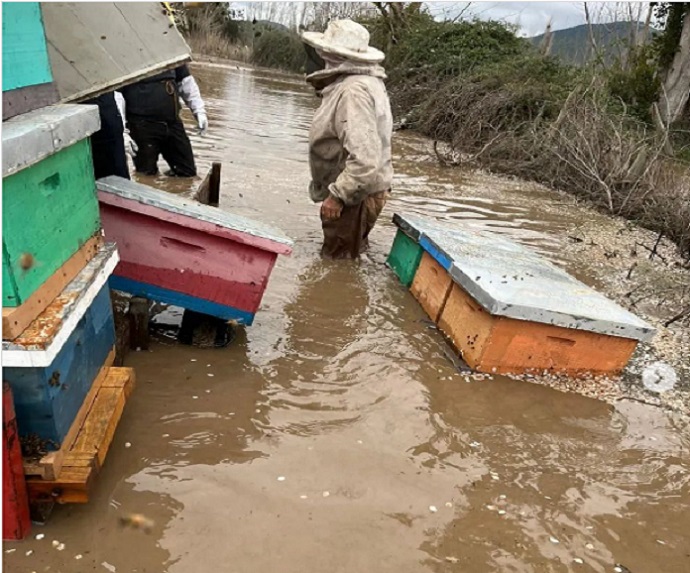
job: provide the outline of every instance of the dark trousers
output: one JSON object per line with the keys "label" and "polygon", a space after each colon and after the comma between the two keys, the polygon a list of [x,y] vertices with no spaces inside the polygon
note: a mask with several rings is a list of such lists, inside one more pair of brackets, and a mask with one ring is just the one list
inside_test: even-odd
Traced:
{"label": "dark trousers", "polygon": [[101,124],[101,129],[91,135],[91,143],[93,163],[95,178],[99,179],[107,176],[114,175],[129,179],[130,178],[125,151],[123,133],[123,122],[115,102],[114,94],[110,92],[92,100],[82,102],[86,104],[94,104],[98,105]]}
{"label": "dark trousers", "polygon": [[158,173],[157,161],[160,154],[168,164],[172,175],[183,177],[192,177],[196,175],[196,168],[191,144],[181,120],[169,121],[157,121],[129,118],[128,125],[131,136],[138,146],[138,151],[134,159],[136,171],[149,175],[154,175]]}
{"label": "dark trousers", "polygon": [[329,221],[322,219],[322,225],[324,236],[324,241],[321,253],[324,257],[337,259],[356,258],[368,248],[368,237],[376,222],[388,198],[388,192],[382,192],[367,197],[357,205],[344,207],[339,218],[335,220]]}

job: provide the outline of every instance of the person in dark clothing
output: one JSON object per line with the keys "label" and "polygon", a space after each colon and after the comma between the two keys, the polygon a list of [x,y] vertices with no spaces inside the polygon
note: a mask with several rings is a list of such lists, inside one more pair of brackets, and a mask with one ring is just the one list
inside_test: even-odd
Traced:
{"label": "person in dark clothing", "polygon": [[173,70],[169,70],[120,89],[125,103],[125,109],[128,131],[139,149],[133,157],[136,171],[154,176],[158,172],[157,161],[161,154],[169,166],[171,175],[183,177],[191,177],[196,175],[196,168],[191,144],[179,115],[180,111],[180,97],[183,99],[196,118],[199,130],[202,134],[208,127],[208,120],[198,86],[186,64]]}
{"label": "person in dark clothing", "polygon": [[130,175],[126,157],[123,119],[117,105],[114,93],[110,92],[82,103],[98,106],[101,124],[101,130],[91,135],[91,143],[94,173],[96,179],[114,175],[129,179]]}

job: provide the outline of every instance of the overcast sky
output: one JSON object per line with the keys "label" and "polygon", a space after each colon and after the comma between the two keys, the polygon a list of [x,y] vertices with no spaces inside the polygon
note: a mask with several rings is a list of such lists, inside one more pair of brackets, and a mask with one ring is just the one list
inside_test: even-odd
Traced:
{"label": "overcast sky", "polygon": [[[569,2],[547,1],[543,2],[531,1],[515,2],[511,1],[503,2],[427,2],[432,14],[438,18],[447,17],[453,17],[465,9],[465,13],[483,19],[494,19],[508,22],[519,26],[523,35],[533,36],[544,32],[548,22],[552,20],[552,29],[556,30],[573,27],[585,23],[583,2]],[[615,11],[622,3],[610,2],[587,2],[594,18],[610,21]],[[647,4],[635,3],[636,10]]]}

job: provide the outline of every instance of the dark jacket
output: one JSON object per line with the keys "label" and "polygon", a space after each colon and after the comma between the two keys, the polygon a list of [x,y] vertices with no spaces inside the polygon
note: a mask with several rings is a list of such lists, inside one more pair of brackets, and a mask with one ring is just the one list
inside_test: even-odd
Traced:
{"label": "dark jacket", "polygon": [[166,71],[125,87],[120,90],[126,102],[127,121],[146,119],[154,121],[175,121],[179,118],[180,105],[179,101],[178,84],[186,77],[191,74],[186,64],[175,69]]}

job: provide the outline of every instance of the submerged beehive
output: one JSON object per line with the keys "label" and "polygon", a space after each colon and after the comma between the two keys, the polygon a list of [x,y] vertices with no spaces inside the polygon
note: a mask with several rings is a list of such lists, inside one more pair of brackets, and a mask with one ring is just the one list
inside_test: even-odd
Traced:
{"label": "submerged beehive", "polygon": [[573,374],[618,372],[627,364],[639,341],[651,338],[655,332],[651,326],[525,247],[489,233],[476,233],[457,227],[451,229],[423,219],[396,215],[394,221],[407,237],[416,240],[423,253],[411,284],[411,291],[429,315],[449,338],[471,367],[484,372],[523,372],[533,370],[550,370]]}

